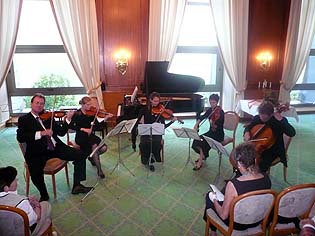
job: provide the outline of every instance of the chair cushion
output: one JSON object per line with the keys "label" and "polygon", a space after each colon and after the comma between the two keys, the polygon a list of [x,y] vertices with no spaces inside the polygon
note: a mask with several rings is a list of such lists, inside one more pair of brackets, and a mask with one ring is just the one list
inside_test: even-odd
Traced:
{"label": "chair cushion", "polygon": [[67,161],[62,160],[58,158],[52,158],[47,161],[44,169],[44,173],[47,174],[51,174],[56,173],[60,170],[66,165]]}

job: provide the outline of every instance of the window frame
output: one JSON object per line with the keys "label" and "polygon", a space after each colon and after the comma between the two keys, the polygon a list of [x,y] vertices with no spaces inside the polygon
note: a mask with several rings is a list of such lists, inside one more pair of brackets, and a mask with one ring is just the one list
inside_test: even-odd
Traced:
{"label": "window frame", "polygon": [[[81,87],[59,87],[37,88],[17,88],[15,82],[14,63],[12,62],[9,72],[7,76],[7,83],[6,83],[9,101],[9,111],[11,116],[12,114],[17,115],[26,114],[24,113],[13,113],[12,106],[12,101],[11,97],[16,96],[32,96],[36,93],[42,93],[46,96],[55,95],[67,95],[71,94],[72,95],[85,94],[86,92],[83,86]],[[28,54],[34,53],[38,54],[39,53],[66,53],[63,45],[17,45],[16,47],[15,54],[24,53],[30,53]]]}

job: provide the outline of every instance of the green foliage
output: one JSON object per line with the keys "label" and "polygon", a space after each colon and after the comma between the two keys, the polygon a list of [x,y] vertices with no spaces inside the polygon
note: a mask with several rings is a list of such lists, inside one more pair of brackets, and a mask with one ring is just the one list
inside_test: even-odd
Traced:
{"label": "green foliage", "polygon": [[290,94],[290,100],[293,101],[297,101],[302,103],[303,101],[304,103],[305,98],[304,94],[299,91],[292,91]]}
{"label": "green foliage", "polygon": [[[69,87],[69,83],[70,84],[68,79],[61,76],[59,75],[51,74],[49,75],[50,76],[46,75],[41,76],[39,80],[35,82],[33,88],[44,88],[63,87]],[[54,105],[55,110],[59,108],[61,106],[73,106],[77,105],[74,95],[57,95],[55,96],[45,96],[46,99],[45,108],[46,109],[48,110],[53,108],[54,100],[55,98],[55,107]],[[25,97],[24,100],[26,107],[30,107],[31,101],[30,103],[31,97]]]}

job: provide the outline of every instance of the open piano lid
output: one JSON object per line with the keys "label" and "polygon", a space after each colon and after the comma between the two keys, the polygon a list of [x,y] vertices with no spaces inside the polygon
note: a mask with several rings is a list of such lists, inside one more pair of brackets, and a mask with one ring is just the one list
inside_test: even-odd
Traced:
{"label": "open piano lid", "polygon": [[205,84],[203,79],[197,76],[185,75],[169,73],[167,72],[169,63],[168,61],[147,61],[145,67],[144,83],[142,87],[142,92],[148,96],[150,93],[154,91],[162,94],[166,93],[167,94],[191,94],[196,92],[203,88]]}

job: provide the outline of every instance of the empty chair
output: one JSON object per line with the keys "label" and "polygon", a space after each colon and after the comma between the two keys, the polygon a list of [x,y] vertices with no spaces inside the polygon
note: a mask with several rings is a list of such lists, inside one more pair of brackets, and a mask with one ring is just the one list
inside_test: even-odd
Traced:
{"label": "empty chair", "polygon": [[[44,170],[44,174],[49,175],[51,175],[53,188],[54,198],[56,199],[57,194],[56,191],[56,185],[55,174],[57,174],[60,170],[65,169],[66,179],[68,186],[70,186],[69,181],[67,161],[62,160],[58,158],[52,158],[47,161]],[[24,168],[25,166],[24,172],[24,176],[26,184],[26,196],[30,195],[29,194],[30,174],[27,163],[25,161],[24,163]],[[26,147],[26,143],[18,143],[24,158]]]}
{"label": "empty chair", "polygon": [[[265,235],[268,218],[271,211],[274,205],[274,201],[276,196],[276,192],[267,188],[266,190],[259,190],[246,193],[238,196],[232,201],[229,214],[229,225],[227,226],[218,216],[211,208],[207,210],[207,221],[205,231],[205,236],[209,236],[209,232],[210,224],[214,226],[224,235],[242,236],[247,235]],[[258,226],[246,229],[247,230],[234,230],[234,222],[242,224],[253,224],[259,222],[261,223]]]}
{"label": "empty chair", "polygon": [[[294,223],[279,223],[279,217],[292,218],[298,218],[302,219],[308,217],[315,201],[315,182],[310,184],[301,184],[289,187],[280,192],[277,196],[275,203],[273,219],[270,228],[270,235],[281,235],[294,234],[299,231]],[[284,222],[282,219],[280,222]]]}
{"label": "empty chair", "polygon": [[[226,130],[231,131],[232,131],[232,137],[225,135],[224,140],[220,143],[224,146],[225,146],[230,143],[232,143],[233,147],[234,150],[235,146],[236,132],[238,125],[239,121],[239,117],[236,112],[230,111],[228,111],[224,113],[224,122],[223,127],[226,134]],[[218,173],[220,174],[221,163],[222,159],[222,155],[221,153],[217,153],[219,154],[219,169]]]}
{"label": "empty chair", "polygon": [[[30,236],[31,234],[29,226],[29,222],[27,214],[22,210],[18,208],[4,205],[0,205],[0,235],[11,236]],[[41,235],[39,236],[49,235],[47,236],[52,236],[52,223],[50,219],[47,223],[47,227],[43,227],[46,229],[38,235]]]}

